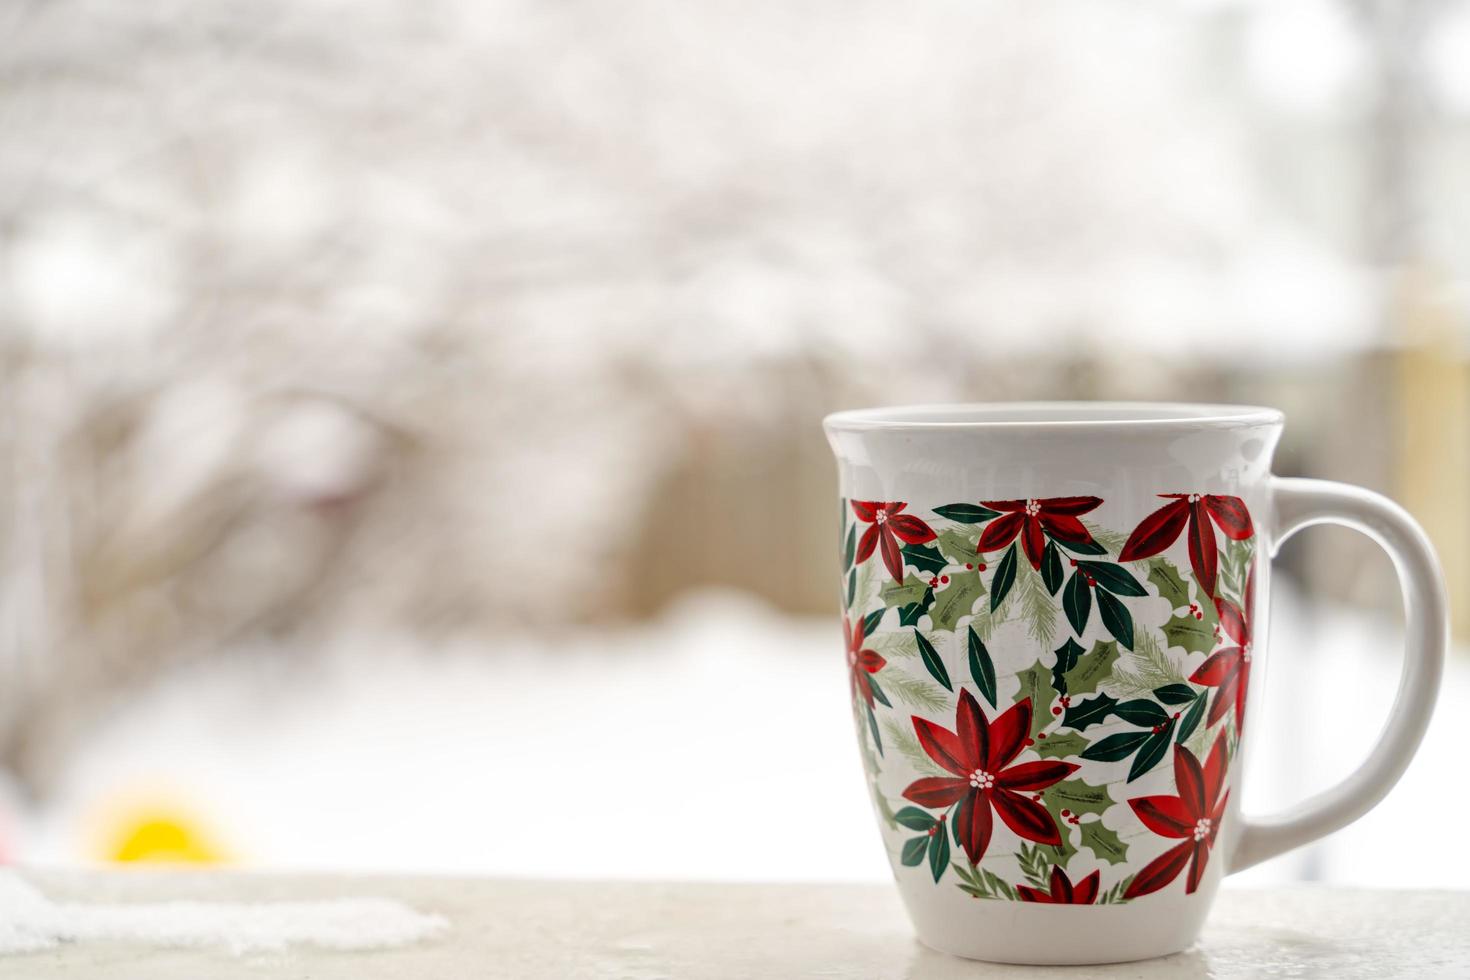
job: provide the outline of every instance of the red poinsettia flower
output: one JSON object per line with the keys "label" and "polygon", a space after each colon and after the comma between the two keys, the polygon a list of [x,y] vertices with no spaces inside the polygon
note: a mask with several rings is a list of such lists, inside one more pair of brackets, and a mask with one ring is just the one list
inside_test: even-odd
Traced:
{"label": "red poinsettia flower", "polygon": [[992,833],[992,809],[1018,835],[1033,842],[1061,845],[1059,829],[1047,809],[1029,796],[1065,778],[1080,766],[1049,759],[1011,766],[1022,750],[1031,727],[1032,709],[1030,698],[1018,702],[990,723],[972,693],[962,689],[954,732],[914,715],[912,722],[923,751],[952,776],[927,777],[916,780],[903,792],[904,797],[926,808],[946,808],[959,803],[954,819],[957,835],[972,865],[977,864],[986,852]]}
{"label": "red poinsettia flower", "polygon": [[1197,581],[1209,596],[1215,596],[1218,562],[1218,551],[1214,527],[1218,526],[1228,538],[1244,541],[1255,533],[1250,516],[1242,500],[1234,496],[1190,493],[1158,495],[1173,501],[1144,519],[1131,534],[1119,555],[1119,561],[1133,561],[1158,554],[1175,542],[1187,524],[1190,561]]}
{"label": "red poinsettia flower", "polygon": [[1208,712],[1206,724],[1212,727],[1233,704],[1237,735],[1241,730],[1246,703],[1252,651],[1250,620],[1254,596],[1254,566],[1247,576],[1243,598],[1244,609],[1225,599],[1215,599],[1221,630],[1237,645],[1213,652],[1190,677],[1191,682],[1218,688]]}
{"label": "red poinsettia flower", "polygon": [[859,542],[856,554],[856,562],[861,563],[869,558],[877,547],[881,547],[883,561],[891,576],[902,585],[904,579],[904,563],[899,540],[909,544],[922,544],[936,539],[936,533],[922,520],[912,515],[899,513],[908,505],[904,502],[853,501],[850,505],[858,519],[871,525],[864,532]]}
{"label": "red poinsettia flower", "polygon": [[1186,893],[1195,893],[1202,878],[1226,808],[1230,791],[1222,791],[1226,775],[1226,741],[1222,735],[1217,737],[1204,768],[1187,748],[1175,744],[1174,763],[1177,796],[1152,796],[1130,799],[1129,805],[1145,825],[1156,834],[1182,840],[1140,870],[1123,895],[1128,900],[1160,890],[1174,880],[1188,863]]}
{"label": "red poinsettia flower", "polygon": [[1050,888],[1049,892],[1026,885],[1016,884],[1015,889],[1021,901],[1049,904],[1093,904],[1098,896],[1100,885],[1100,872],[1096,870],[1074,885],[1060,866],[1054,865],[1050,877]]}
{"label": "red poinsettia flower", "polygon": [[1005,547],[1020,535],[1025,553],[1034,568],[1040,569],[1045,543],[1043,531],[1063,543],[1094,544],[1091,534],[1078,518],[1101,504],[1103,499],[1093,496],[1081,496],[1015,500],[981,501],[981,505],[1004,514],[988,524],[978,543],[977,553],[993,551]]}
{"label": "red poinsettia flower", "polygon": [[861,616],[851,623],[844,615],[843,627],[853,694],[855,698],[861,697],[870,709],[874,707],[874,692],[868,675],[875,674],[886,665],[885,659],[875,651],[863,648],[865,623]]}

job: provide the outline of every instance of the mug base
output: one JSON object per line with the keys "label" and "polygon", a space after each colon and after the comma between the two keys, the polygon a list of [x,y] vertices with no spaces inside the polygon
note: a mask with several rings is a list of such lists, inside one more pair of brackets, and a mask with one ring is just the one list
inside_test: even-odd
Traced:
{"label": "mug base", "polygon": [[1029,943],[1013,944],[996,942],[992,939],[951,948],[931,942],[919,935],[922,945],[939,953],[964,959],[1003,965],[1032,966],[1100,966],[1149,960],[1173,955],[1185,951],[1193,945],[1196,937],[1186,937],[1181,944],[1167,943],[1151,943],[1125,949],[1095,950],[1057,949],[1055,943],[1048,943],[1044,949]]}

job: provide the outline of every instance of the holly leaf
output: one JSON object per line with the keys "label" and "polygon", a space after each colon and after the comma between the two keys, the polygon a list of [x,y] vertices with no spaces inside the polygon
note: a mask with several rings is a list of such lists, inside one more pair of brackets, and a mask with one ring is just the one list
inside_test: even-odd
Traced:
{"label": "holly leaf", "polygon": [[1044,583],[1049,593],[1054,596],[1062,586],[1064,575],[1059,551],[1054,541],[1048,540],[1043,556],[1040,572]]}
{"label": "holly leaf", "polygon": [[1114,665],[1120,656],[1115,641],[1095,641],[1091,650],[1079,658],[1076,664],[1065,676],[1067,693],[1073,696],[1097,692],[1099,684],[1111,677]]}
{"label": "holly leaf", "polygon": [[891,580],[883,585],[880,591],[880,596],[886,607],[911,605],[921,602],[928,587],[926,582],[915,577],[908,577],[903,585]]}
{"label": "holly leaf", "polygon": [[1097,786],[1089,784],[1078,777],[1057,782],[1043,791],[1043,802],[1050,810],[1054,805],[1058,812],[1064,808],[1073,814],[1102,814],[1114,804],[1106,785]]}
{"label": "holly leaf", "polygon": [[1172,719],[1159,731],[1148,733],[1148,737],[1141,745],[1131,767],[1127,781],[1131,782],[1150,771],[1164,756],[1170,746],[1175,732],[1176,722]]}
{"label": "holly leaf", "polygon": [[973,627],[968,628],[968,652],[971,675],[981,694],[990,704],[992,708],[996,706],[996,679],[993,661],[983,642]]}
{"label": "holly leaf", "polygon": [[1017,673],[1017,678],[1020,682],[1020,687],[1012,701],[1019,702],[1029,697],[1032,705],[1032,723],[1030,735],[1034,739],[1052,720],[1050,709],[1057,695],[1051,684],[1051,671],[1038,659],[1032,665]]}
{"label": "holly leaf", "polygon": [[908,839],[904,844],[901,857],[901,862],[904,866],[915,867],[923,862],[930,838],[926,836]]}
{"label": "holly leaf", "polygon": [[951,563],[962,567],[967,564],[974,564],[977,560],[977,547],[978,535],[971,535],[956,529],[948,529],[939,533],[935,543],[939,550]]}
{"label": "holly leaf", "polygon": [[928,856],[930,868],[934,881],[938,883],[950,861],[949,833],[940,832],[928,838]]}
{"label": "holly leaf", "polygon": [[935,600],[929,611],[935,628],[950,631],[955,629],[960,618],[972,614],[976,601],[985,595],[986,591],[977,570],[951,574],[949,584],[935,593]]}
{"label": "holly leaf", "polygon": [[1064,590],[1063,599],[1064,611],[1075,633],[1080,636],[1084,631],[1090,614],[1092,601],[1091,590],[1087,584],[1084,573],[1079,569],[1073,573]]}
{"label": "holly leaf", "polygon": [[932,589],[926,588],[921,601],[901,607],[899,611],[899,622],[901,626],[917,626],[920,619],[929,609],[933,605],[935,593]]}
{"label": "holly leaf", "polygon": [[1088,745],[1087,739],[1078,732],[1068,732],[1049,735],[1046,739],[1037,741],[1034,746],[1041,758],[1060,758],[1079,755]]}
{"label": "holly leaf", "polygon": [[1195,619],[1191,614],[1182,615],[1174,614],[1162,628],[1164,634],[1170,646],[1179,646],[1190,652],[1208,652],[1213,648],[1215,641],[1213,629],[1205,627],[1201,621]]}
{"label": "holly leaf", "polygon": [[1189,602],[1189,587],[1174,564],[1166,559],[1156,557],[1149,561],[1148,580],[1156,586],[1160,596],[1169,601],[1172,609],[1187,606]]}
{"label": "holly leaf", "polygon": [[914,567],[922,572],[932,575],[938,574],[947,566],[948,561],[940,551],[932,545],[924,544],[905,544],[901,549],[906,564]]}
{"label": "holly leaf", "polygon": [[1118,703],[1115,697],[1102,692],[1095,697],[1084,701],[1074,703],[1067,708],[1063,716],[1063,725],[1079,730],[1084,730],[1092,724],[1101,723],[1111,714],[1113,706]]}
{"label": "holly leaf", "polygon": [[1154,733],[1143,731],[1132,731],[1114,734],[1091,744],[1080,756],[1084,759],[1107,762],[1118,761],[1128,757],[1138,750]]}
{"label": "holly leaf", "polygon": [[984,507],[977,504],[963,503],[955,503],[934,508],[934,512],[941,517],[958,523],[971,524],[979,524],[999,516],[999,512]]}
{"label": "holly leaf", "polygon": [[1139,597],[1146,597],[1148,593],[1144,586],[1124,567],[1115,563],[1087,560],[1078,560],[1078,568],[1090,573],[1098,586],[1116,595]]}
{"label": "holly leaf", "polygon": [[1099,862],[1105,861],[1114,865],[1127,863],[1128,845],[1124,844],[1116,832],[1106,827],[1101,820],[1080,823],[1082,845],[1092,850]]}
{"label": "holly leaf", "polygon": [[1134,643],[1134,622],[1131,614],[1124,604],[1111,593],[1099,586],[1097,596],[1100,616],[1105,627],[1125,648],[1132,650]]}
{"label": "holly leaf", "polygon": [[1009,592],[1015,580],[1017,568],[1017,551],[1016,544],[1012,543],[1002,558],[992,578],[990,608],[992,612],[996,610]]}
{"label": "holly leaf", "polygon": [[948,690],[953,690],[953,686],[945,666],[936,649],[924,635],[917,628],[913,632],[917,643],[920,655],[926,668],[931,676],[939,683]]}
{"label": "holly leaf", "polygon": [[913,806],[905,806],[894,814],[894,819],[899,825],[913,830],[926,831],[938,821],[928,812]]}
{"label": "holly leaf", "polygon": [[1053,668],[1053,686],[1060,695],[1070,693],[1065,678],[1066,673],[1074,668],[1079,658],[1084,652],[1083,648],[1072,639],[1068,638],[1064,645],[1055,651],[1057,660]]}

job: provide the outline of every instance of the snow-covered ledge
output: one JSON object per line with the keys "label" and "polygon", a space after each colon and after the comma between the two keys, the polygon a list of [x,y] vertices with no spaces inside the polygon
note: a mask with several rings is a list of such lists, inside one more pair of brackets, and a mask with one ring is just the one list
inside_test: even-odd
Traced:
{"label": "snow-covered ledge", "polygon": [[[87,920],[98,907],[131,928],[73,938],[50,948],[0,957],[0,975],[79,978],[145,975],[156,980],[205,976],[222,980],[270,973],[361,980],[376,978],[491,976],[520,978],[668,977],[689,980],[741,977],[968,978],[1012,976],[1015,970],[963,962],[922,948],[913,939],[892,887],[873,885],[553,882],[438,878],[289,877],[221,872],[26,872],[21,875],[33,891],[12,892]],[[1172,958],[1086,972],[1091,977],[1320,977],[1347,980],[1388,976],[1470,976],[1470,892],[1304,889],[1224,890],[1200,945]],[[376,911],[350,930],[350,941],[317,941],[299,924],[274,943],[256,932],[256,943],[232,949],[228,922],[209,911],[217,906],[268,923],[278,902],[320,914],[353,906]],[[1029,970],[1027,977],[1077,977],[1076,969]],[[194,935],[175,920],[183,908],[196,926]],[[401,930],[374,939],[374,921]],[[152,914],[118,916],[129,905]],[[0,933],[11,910],[0,908]]]}

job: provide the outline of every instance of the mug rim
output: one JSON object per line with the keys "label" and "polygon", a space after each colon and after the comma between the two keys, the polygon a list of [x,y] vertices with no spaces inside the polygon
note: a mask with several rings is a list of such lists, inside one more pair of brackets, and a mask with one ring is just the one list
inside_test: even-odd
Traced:
{"label": "mug rim", "polygon": [[1116,428],[1156,430],[1196,430],[1202,428],[1229,428],[1284,424],[1284,412],[1270,407],[1221,403],[1122,401],[1085,401],[1079,400],[911,404],[852,409],[832,413],[823,418],[823,428],[829,433],[891,430],[914,431],[967,431],[1041,429],[1046,430]]}

